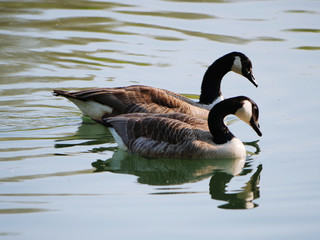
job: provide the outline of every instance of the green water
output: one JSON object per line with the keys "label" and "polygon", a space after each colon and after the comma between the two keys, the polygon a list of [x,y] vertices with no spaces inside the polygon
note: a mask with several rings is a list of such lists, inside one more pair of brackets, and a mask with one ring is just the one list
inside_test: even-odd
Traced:
{"label": "green water", "polygon": [[[0,239],[184,239],[320,239],[320,205],[319,149],[320,143],[318,122],[320,110],[319,84],[320,52],[320,1],[189,1],[185,0],[103,1],[14,1],[0,1],[0,223]],[[148,160],[120,151],[108,130],[81,115],[80,111],[68,101],[51,95],[51,89],[77,90],[95,87],[111,87],[139,84],[154,86],[193,96],[199,95],[202,77],[206,69],[216,58],[234,50],[243,52],[252,60],[254,74],[259,84],[257,89],[244,78],[234,73],[226,74],[222,84],[222,90],[225,97],[240,95],[250,96],[260,106],[262,138],[258,138],[251,128],[238,120],[230,126],[233,133],[247,144],[248,155],[246,159],[223,161],[192,161]]]}

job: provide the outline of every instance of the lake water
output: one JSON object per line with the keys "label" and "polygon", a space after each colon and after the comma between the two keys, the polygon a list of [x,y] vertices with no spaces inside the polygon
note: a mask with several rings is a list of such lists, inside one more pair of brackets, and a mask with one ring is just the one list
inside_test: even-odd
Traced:
{"label": "lake water", "polygon": [[[9,0],[0,2],[0,102],[0,155],[0,239],[210,239],[320,239],[320,199],[319,152],[320,83],[319,78],[320,60],[320,1],[218,1],[167,0],[69,1],[25,1]],[[65,99],[51,96],[51,89],[79,90],[94,87],[111,87],[139,84],[154,86],[186,94],[198,94],[205,69],[217,58],[234,50],[243,52],[252,60],[254,73],[259,85],[257,89],[244,78],[234,73],[226,74],[221,88],[225,97],[245,95],[255,100],[260,108],[260,124],[263,135],[260,139],[250,127],[239,121],[229,126],[234,134],[247,143],[248,159],[218,161],[193,161],[147,160],[119,151],[109,132],[103,127],[82,116],[79,110]]]}

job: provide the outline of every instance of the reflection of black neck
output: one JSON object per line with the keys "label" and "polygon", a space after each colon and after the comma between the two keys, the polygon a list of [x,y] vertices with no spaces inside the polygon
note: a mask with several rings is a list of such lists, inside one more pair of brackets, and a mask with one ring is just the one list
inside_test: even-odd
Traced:
{"label": "reflection of black neck", "polygon": [[228,54],[218,59],[209,67],[204,75],[201,87],[201,89],[200,99],[199,103],[204,104],[210,104],[214,102],[220,95],[221,97],[221,81],[225,74],[229,72],[231,69],[233,64],[234,58],[233,54]]}
{"label": "reflection of black neck", "polygon": [[[232,209],[245,209],[249,207],[255,207],[259,206],[251,201],[260,197],[259,180],[260,174],[262,170],[262,165],[259,165],[256,171],[250,178],[250,179],[242,189],[240,192],[235,193],[231,193],[226,190],[227,185],[231,181],[234,176],[230,174],[223,172],[218,172],[214,173],[210,180],[210,194],[213,199],[226,201],[228,203],[223,205],[219,206],[219,208]],[[247,205],[250,201],[252,205]]]}
{"label": "reflection of black neck", "polygon": [[214,173],[210,180],[209,188],[211,197],[214,199],[219,200],[224,200],[224,201],[228,200],[228,196],[229,197],[226,193],[226,189],[227,185],[231,180],[234,176],[230,174],[223,172],[217,172],[215,173]]}

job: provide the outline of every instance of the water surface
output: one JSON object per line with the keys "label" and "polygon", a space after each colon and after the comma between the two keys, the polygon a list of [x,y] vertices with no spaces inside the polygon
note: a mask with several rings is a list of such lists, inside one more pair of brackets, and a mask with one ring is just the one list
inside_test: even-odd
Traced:
{"label": "water surface", "polygon": [[[91,238],[132,239],[196,239],[213,237],[220,239],[319,239],[320,209],[319,144],[318,123],[320,108],[318,71],[319,67],[320,1],[189,1],[185,0],[111,1],[14,1],[0,1],[0,120],[0,222],[0,239],[86,239]],[[235,135],[247,143],[248,155],[246,159],[189,161],[149,160],[120,151],[107,129],[82,116],[78,109],[65,99],[51,96],[51,89],[77,90],[95,87],[111,87],[139,84],[154,86],[185,94],[199,94],[202,77],[206,69],[216,58],[234,50],[244,52],[253,62],[254,74],[260,86],[256,89],[244,78],[234,73],[226,74],[222,84],[224,97],[245,95],[255,100],[260,108],[263,137],[259,139],[251,128],[239,121],[229,126]]]}

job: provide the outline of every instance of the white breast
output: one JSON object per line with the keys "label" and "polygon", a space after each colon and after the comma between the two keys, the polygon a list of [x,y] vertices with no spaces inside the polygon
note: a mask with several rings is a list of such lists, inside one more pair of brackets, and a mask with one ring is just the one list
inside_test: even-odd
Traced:
{"label": "white breast", "polygon": [[245,157],[246,155],[246,150],[244,145],[241,140],[237,139],[238,138],[233,138],[232,140],[224,144],[218,145],[218,146],[215,152],[216,152],[217,156],[221,157],[222,158],[226,158]]}
{"label": "white breast", "polygon": [[230,158],[245,157],[246,155],[246,150],[244,145],[239,139],[235,138],[232,139],[232,140],[228,142],[223,144],[219,144],[209,143],[201,141],[194,141],[193,144],[195,145],[194,154],[193,158]]}

